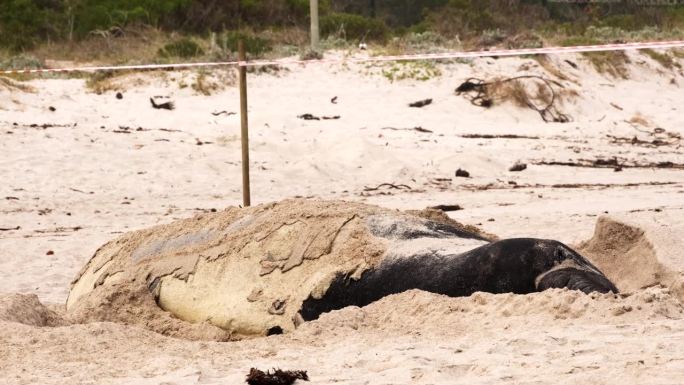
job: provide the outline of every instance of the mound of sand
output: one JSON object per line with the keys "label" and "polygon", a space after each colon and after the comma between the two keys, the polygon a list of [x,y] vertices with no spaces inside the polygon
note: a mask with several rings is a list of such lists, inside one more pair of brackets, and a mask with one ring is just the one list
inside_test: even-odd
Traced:
{"label": "mound of sand", "polygon": [[684,273],[680,266],[684,248],[684,244],[679,231],[657,223],[641,221],[625,218],[615,218],[606,216],[598,219],[593,237],[589,240],[581,243],[578,247],[578,251],[594,262],[599,268],[621,291],[626,292],[661,284],[669,288],[680,300],[684,302]]}
{"label": "mound of sand", "polygon": [[[227,340],[234,337],[266,335],[270,330],[292,331],[301,321],[297,315],[303,301],[309,297],[320,298],[337,275],[359,276],[366,270],[376,266],[387,256],[398,257],[414,255],[416,250],[445,249],[455,252],[468,250],[486,243],[484,239],[446,238],[427,224],[437,221],[464,228],[445,217],[430,211],[417,215],[356,203],[322,201],[290,200],[246,209],[234,208],[128,234],[101,247],[87,264],[74,282],[67,303],[67,311],[73,322],[110,321],[138,324],[164,334],[193,339]],[[407,239],[393,239],[398,234],[405,234]]]}
{"label": "mound of sand", "polygon": [[321,335],[331,332],[344,333],[344,329],[377,329],[391,334],[408,330],[414,333],[445,336],[466,334],[475,325],[490,325],[505,328],[507,324],[522,322],[529,325],[544,324],[559,320],[569,321],[581,319],[585,323],[597,322],[611,324],[659,319],[684,319],[684,305],[664,287],[656,286],[626,295],[592,293],[591,295],[565,289],[554,289],[526,295],[477,293],[467,297],[455,298],[418,290],[413,290],[389,296],[362,308],[350,307],[324,314],[318,320],[307,323],[297,333]]}
{"label": "mound of sand", "polygon": [[8,294],[4,295],[0,295],[0,321],[19,323],[26,325],[40,327],[51,327],[65,325],[65,320],[56,312],[43,305],[35,294],[23,295],[25,294]]}

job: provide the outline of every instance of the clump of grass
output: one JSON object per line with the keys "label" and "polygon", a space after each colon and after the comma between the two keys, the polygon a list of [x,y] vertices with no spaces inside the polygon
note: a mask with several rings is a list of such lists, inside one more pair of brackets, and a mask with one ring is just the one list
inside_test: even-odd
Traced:
{"label": "clump of grass", "polygon": [[489,92],[489,97],[500,102],[510,102],[518,107],[525,108],[529,108],[531,103],[536,106],[545,106],[550,104],[553,96],[550,90],[543,84],[534,82],[536,86],[528,88],[524,82],[520,80],[506,81],[502,79],[498,79],[491,84]]}
{"label": "clump of grass", "polygon": [[547,55],[534,55],[534,60],[536,60],[545,71],[559,79],[566,81],[575,81],[566,75],[551,61]]}
{"label": "clump of grass", "polygon": [[[231,70],[216,70],[210,71],[202,69],[197,72],[190,86],[197,94],[208,96],[214,94],[234,85],[236,80],[235,71]],[[178,87],[183,88],[188,87],[182,80]]]}
{"label": "clump of grass", "polygon": [[505,46],[510,49],[522,49],[541,48],[544,46],[544,42],[542,38],[538,35],[531,32],[525,32],[506,39]]}
{"label": "clump of grass", "polygon": [[383,42],[386,41],[390,34],[390,30],[380,19],[367,18],[356,14],[338,13],[333,12],[321,17],[320,20],[320,28],[322,36],[326,37],[332,35],[350,41],[358,41],[364,39]]}
{"label": "clump of grass", "polygon": [[667,69],[681,68],[681,65],[677,62],[671,56],[666,53],[662,53],[651,49],[644,49],[643,52],[652,59],[657,62],[663,67]]}
{"label": "clump of grass", "polygon": [[100,95],[106,92],[111,91],[120,91],[121,87],[112,80],[118,75],[113,71],[98,71],[91,74],[87,77],[85,85],[88,90],[96,94]]}
{"label": "clump of grass", "polygon": [[[624,51],[608,51],[604,52],[586,52],[582,54],[594,67],[600,74],[607,74],[615,78],[628,79],[630,74],[628,66],[630,59]],[[594,38],[590,38],[583,36],[566,39],[562,41],[562,46],[573,46],[596,45],[602,42]]]}
{"label": "clump of grass", "polygon": [[680,59],[684,59],[684,50],[680,49],[673,49],[671,52],[675,57]]}
{"label": "clump of grass", "polygon": [[[0,62],[0,70],[8,70],[41,69],[45,68],[44,63],[36,57],[29,55],[22,55],[12,56]],[[15,81],[22,81],[31,80],[37,76],[34,74],[16,73],[18,74],[10,74],[5,76],[7,80],[11,79]]]}
{"label": "clump of grass", "polygon": [[342,49],[340,50],[349,49],[354,47],[356,45],[344,39],[337,36],[330,35],[320,40],[320,46],[323,50]]}
{"label": "clump of grass", "polygon": [[429,52],[433,53],[455,49],[463,49],[462,43],[458,37],[451,39],[446,38],[433,32],[428,31],[426,32],[409,32],[402,36],[395,37],[388,41],[385,45],[373,47],[371,55],[375,56],[388,55],[398,55]]}
{"label": "clump of grass", "polygon": [[126,35],[118,37],[97,35],[93,34],[81,39],[76,39],[72,41],[52,41],[43,43],[30,51],[37,56],[57,60],[92,63],[94,62],[112,64],[130,64],[147,63],[158,60],[158,50],[172,40],[168,33],[154,28],[141,26],[134,27],[130,26],[126,28]]}
{"label": "clump of grass", "polygon": [[300,56],[301,61],[302,60],[318,60],[323,59],[323,54],[320,52],[316,50],[310,49],[305,50]]}
{"label": "clump of grass", "polygon": [[10,70],[33,69],[40,69],[44,68],[44,63],[36,57],[29,55],[19,55],[11,57],[4,61],[0,62],[0,70]]}
{"label": "clump of grass", "polygon": [[180,58],[191,58],[204,55],[204,51],[198,43],[192,39],[188,38],[181,38],[181,39],[168,43],[158,50],[158,56],[165,58],[179,57]]}
{"label": "clump of grass", "polygon": [[272,44],[271,40],[258,36],[244,32],[234,31],[227,31],[220,35],[217,41],[218,45],[224,50],[228,52],[238,52],[238,44],[241,39],[244,44],[246,52],[254,57],[260,57],[272,50]]}
{"label": "clump of grass", "polygon": [[[607,74],[615,78],[629,79],[629,73],[628,64],[630,63],[630,59],[624,51],[609,51],[605,52],[586,52],[581,54],[589,60],[597,71],[602,74]],[[577,36],[564,39],[561,43],[564,46],[578,46],[597,45],[603,42],[594,36]]]}
{"label": "clump of grass", "polygon": [[203,95],[208,96],[215,92],[219,88],[216,82],[211,81],[208,77],[206,71],[199,71],[192,84],[191,83],[191,88],[196,92]]}
{"label": "clump of grass", "polygon": [[[565,88],[555,82],[551,81],[552,85],[545,82],[540,79],[527,79],[509,80],[501,78],[493,81],[487,90],[486,98],[499,104],[509,102],[518,107],[523,108],[529,108],[534,107],[538,109],[542,109],[553,104],[563,104],[579,96],[577,91]],[[549,87],[554,86],[555,90]]]}
{"label": "clump of grass", "polygon": [[25,92],[34,93],[35,89],[32,87],[15,81],[9,78],[0,76],[0,86],[4,87],[10,90],[17,90]]}
{"label": "clump of grass", "polygon": [[506,38],[506,33],[500,29],[495,29],[491,30],[484,30],[480,35],[479,39],[478,46],[483,47],[489,47],[494,46],[503,42]]}
{"label": "clump of grass", "polygon": [[415,51],[419,51],[432,50],[437,47],[443,46],[448,43],[444,37],[436,33],[429,31],[423,32],[411,32],[404,36],[403,39],[407,47]]}
{"label": "clump of grass", "polygon": [[391,82],[405,80],[409,80],[426,81],[438,77],[442,75],[441,70],[431,61],[399,61],[394,63],[388,68],[383,68],[381,72],[383,76]]}
{"label": "clump of grass", "polygon": [[580,36],[575,36],[567,37],[559,41],[561,46],[582,46],[597,45],[602,43],[602,41],[596,38],[592,37],[588,37],[583,35],[578,35]]}
{"label": "clump of grass", "polygon": [[651,125],[645,117],[643,117],[640,113],[636,113],[629,121],[629,122],[635,125],[640,125],[644,127],[648,127]]}
{"label": "clump of grass", "polygon": [[629,79],[630,72],[628,66],[631,62],[625,51],[609,51],[605,52],[594,52],[582,53],[592,64],[599,73],[607,74],[615,78]]}

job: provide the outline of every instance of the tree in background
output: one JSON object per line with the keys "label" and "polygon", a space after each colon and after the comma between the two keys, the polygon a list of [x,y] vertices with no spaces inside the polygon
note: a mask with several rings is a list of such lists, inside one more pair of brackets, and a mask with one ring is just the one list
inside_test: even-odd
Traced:
{"label": "tree in background", "polygon": [[[630,2],[608,3],[562,3],[542,0],[320,0],[321,24],[326,20],[328,32],[333,33],[344,29],[350,40],[365,36],[385,40],[390,33],[400,34],[407,30],[436,32],[447,37],[453,36],[466,37],[493,30],[509,33],[541,29],[551,31],[562,26],[565,32],[581,34],[589,26],[605,26],[625,30],[639,29],[648,26],[671,28],[684,26],[684,5],[662,6],[646,6]],[[94,32],[118,28],[124,30],[136,25],[145,25],[164,30],[198,34],[239,29],[261,30],[296,27],[306,31],[309,23],[309,0],[0,0],[0,46],[14,50],[22,50],[41,42],[82,39]]]}

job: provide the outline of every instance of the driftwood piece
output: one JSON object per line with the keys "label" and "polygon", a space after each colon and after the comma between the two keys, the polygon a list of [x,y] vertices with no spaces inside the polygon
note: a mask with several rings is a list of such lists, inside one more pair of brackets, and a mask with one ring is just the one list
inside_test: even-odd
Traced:
{"label": "driftwood piece", "polygon": [[426,99],[418,101],[409,104],[409,107],[420,108],[432,104],[433,100],[434,99]]}

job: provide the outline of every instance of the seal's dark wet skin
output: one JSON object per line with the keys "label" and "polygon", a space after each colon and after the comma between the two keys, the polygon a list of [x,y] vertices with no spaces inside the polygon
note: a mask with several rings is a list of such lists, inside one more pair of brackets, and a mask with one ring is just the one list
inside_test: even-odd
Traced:
{"label": "seal's dark wet skin", "polygon": [[615,293],[619,293],[617,289],[605,276],[589,271],[573,268],[563,268],[551,272],[545,275],[539,282],[537,289],[541,291],[552,288],[567,288],[573,290],[578,290],[588,294],[595,291],[602,292],[607,292],[611,291]]}
{"label": "seal's dark wet skin", "polygon": [[302,318],[307,321],[317,319],[322,313],[352,305],[365,306],[386,296],[414,289],[418,289],[454,297],[467,296],[477,292],[526,294],[551,288],[566,288],[586,292],[618,292],[617,288],[591,263],[572,249],[557,241],[522,238],[497,241],[458,255],[446,255],[435,252],[416,255],[406,258],[388,258],[378,268],[364,272],[358,281],[344,276],[337,276],[324,296],[319,299],[310,297],[305,300],[300,311]]}

